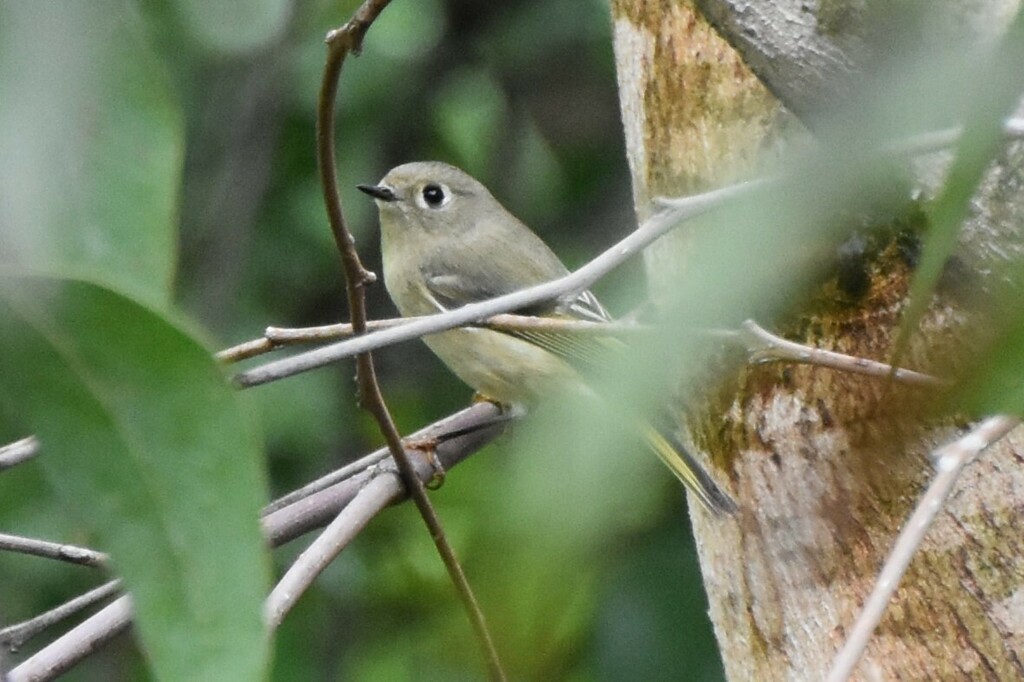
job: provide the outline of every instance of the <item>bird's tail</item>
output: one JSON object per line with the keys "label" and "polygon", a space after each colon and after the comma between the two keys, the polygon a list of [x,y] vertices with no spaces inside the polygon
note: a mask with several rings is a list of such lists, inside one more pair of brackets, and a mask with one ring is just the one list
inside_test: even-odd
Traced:
{"label": "bird's tail", "polygon": [[651,448],[685,486],[689,489],[708,511],[719,516],[730,514],[738,509],[736,503],[727,493],[723,491],[705,470],[681,445],[676,443],[653,426],[646,423],[641,427],[643,438]]}

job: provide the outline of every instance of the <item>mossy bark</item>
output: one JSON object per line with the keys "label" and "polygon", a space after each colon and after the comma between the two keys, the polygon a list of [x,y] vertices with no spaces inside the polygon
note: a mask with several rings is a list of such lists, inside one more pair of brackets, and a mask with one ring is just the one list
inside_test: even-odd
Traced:
{"label": "mossy bark", "polygon": [[[860,609],[900,529],[931,475],[927,453],[970,427],[950,416],[936,417],[933,401],[923,389],[889,386],[885,381],[808,366],[778,364],[744,368],[728,377],[687,416],[692,437],[736,497],[742,510],[732,518],[716,519],[696,509],[692,515],[715,629],[730,680],[822,679]],[[1024,515],[1024,435],[1019,429],[972,463],[909,570],[858,671],[866,679],[1024,679],[1024,554],[1019,529]],[[612,11],[621,105],[638,218],[649,216],[652,196],[679,195],[715,188],[753,175],[777,149],[792,121],[764,84],[688,2],[613,0]],[[891,350],[914,264],[895,238],[872,253],[863,264],[863,289],[851,301],[843,297],[841,275],[825,284],[783,331],[789,339],[884,362]],[[963,242],[965,261],[975,267],[987,252],[1015,251],[1019,245],[1019,226],[1005,216],[1020,215],[1024,203],[1024,165],[1020,149],[1009,149],[988,175]],[[967,316],[955,297],[939,296],[923,323],[921,333],[905,364],[916,368],[941,367]],[[658,273],[686,266],[689,229],[685,226],[646,255],[654,296],[665,283]],[[842,73],[854,71],[864,42],[835,32],[859,27],[852,19],[819,37],[838,51]],[[774,74],[772,91],[784,97],[789,88],[800,94],[791,105],[795,111],[813,109],[814,81]],[[990,250],[992,240],[1017,240]]]}

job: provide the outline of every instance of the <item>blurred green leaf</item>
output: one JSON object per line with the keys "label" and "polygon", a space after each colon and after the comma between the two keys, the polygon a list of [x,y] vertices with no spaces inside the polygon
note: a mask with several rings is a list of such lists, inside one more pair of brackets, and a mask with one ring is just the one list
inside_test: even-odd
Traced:
{"label": "blurred green leaf", "polygon": [[599,679],[622,679],[669,680],[683,678],[694,682],[724,680],[724,673],[708,615],[708,603],[705,593],[690,589],[691,583],[700,582],[700,566],[693,539],[680,513],[665,514],[655,528],[622,539],[616,549],[615,561],[608,571],[609,576],[601,590],[601,599],[592,646]]}
{"label": "blurred green leaf", "polygon": [[1009,414],[1024,415],[1024,320],[1016,310],[995,343],[987,349],[980,362],[976,362],[958,394],[958,401],[962,403],[976,415]]}
{"label": "blurred green leaf", "polygon": [[175,213],[183,151],[183,120],[162,67],[142,37],[138,20],[124,3],[102,0],[92,3],[16,3],[0,6],[0,81],[5,85],[0,109],[0,191],[5,203],[0,215],[0,261],[14,261],[46,273],[69,274],[106,282],[159,306],[169,301],[175,260]]}
{"label": "blurred green leaf", "polygon": [[200,43],[212,51],[230,54],[251,52],[264,46],[281,35],[285,29],[291,12],[292,3],[286,0],[177,0],[179,10],[190,32]]}
{"label": "blurred green leaf", "polygon": [[408,60],[423,56],[437,45],[445,30],[445,23],[441,5],[437,0],[421,0],[415,3],[397,2],[390,5],[371,33],[373,49],[381,55],[397,59]]}
{"label": "blurred green leaf", "polygon": [[957,244],[957,235],[970,210],[970,203],[985,172],[1003,143],[1003,121],[1013,111],[1019,100],[1024,82],[1024,11],[1019,11],[990,59],[983,60],[977,67],[970,109],[965,119],[964,131],[956,148],[956,158],[948,174],[945,185],[932,210],[931,228],[924,242],[920,261],[911,286],[907,308],[902,319],[891,362],[898,367],[912,332],[916,330],[947,263]]}
{"label": "blurred green leaf", "polygon": [[505,97],[496,81],[484,71],[467,69],[453,73],[437,93],[435,116],[435,124],[444,143],[452,149],[454,162],[472,174],[482,175],[496,150],[495,144],[499,138],[497,129],[505,123]]}
{"label": "blurred green leaf", "polygon": [[268,641],[261,619],[261,604],[268,582],[268,560],[257,517],[266,492],[257,433],[208,351],[162,316],[108,289],[82,281],[6,276],[0,282],[0,402],[8,419],[40,438],[44,450],[38,461],[65,503],[91,525],[133,594],[139,632],[159,679],[261,679],[268,665]]}

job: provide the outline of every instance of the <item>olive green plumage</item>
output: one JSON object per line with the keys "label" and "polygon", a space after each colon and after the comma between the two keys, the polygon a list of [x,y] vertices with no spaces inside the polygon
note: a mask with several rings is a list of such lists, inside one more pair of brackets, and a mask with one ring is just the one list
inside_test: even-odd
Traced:
{"label": "olive green plumage", "polygon": [[[569,271],[541,239],[503,207],[482,184],[456,167],[438,162],[414,162],[393,168],[377,185],[359,185],[360,189],[375,198],[380,215],[384,279],[389,293],[403,316],[427,315],[503,295],[562,277]],[[554,384],[590,393],[577,368],[582,364],[600,362],[603,352],[619,342],[535,330],[510,333],[480,328],[463,328],[430,335],[423,340],[456,375],[483,396],[498,402],[529,405],[552,390]],[[648,423],[636,429],[655,452],[710,511],[717,513],[733,512],[735,505],[691,456]],[[605,322],[612,319],[591,292],[584,292],[567,304],[547,304],[518,313]]]}

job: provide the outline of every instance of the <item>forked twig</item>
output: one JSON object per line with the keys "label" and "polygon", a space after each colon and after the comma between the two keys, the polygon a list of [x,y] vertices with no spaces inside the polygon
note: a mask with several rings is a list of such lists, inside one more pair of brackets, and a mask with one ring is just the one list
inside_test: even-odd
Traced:
{"label": "forked twig", "polygon": [[[293,345],[308,344],[351,338],[354,334],[353,326],[346,322],[327,325],[299,328],[266,327],[263,337],[244,342],[217,353],[216,358],[222,362],[229,364]],[[622,322],[599,323],[579,320],[506,314],[499,314],[482,321],[477,326],[504,331],[544,330],[576,334],[628,335],[649,332],[649,328],[639,325]],[[367,320],[366,331],[377,331],[401,326],[427,317],[415,317]]]}

